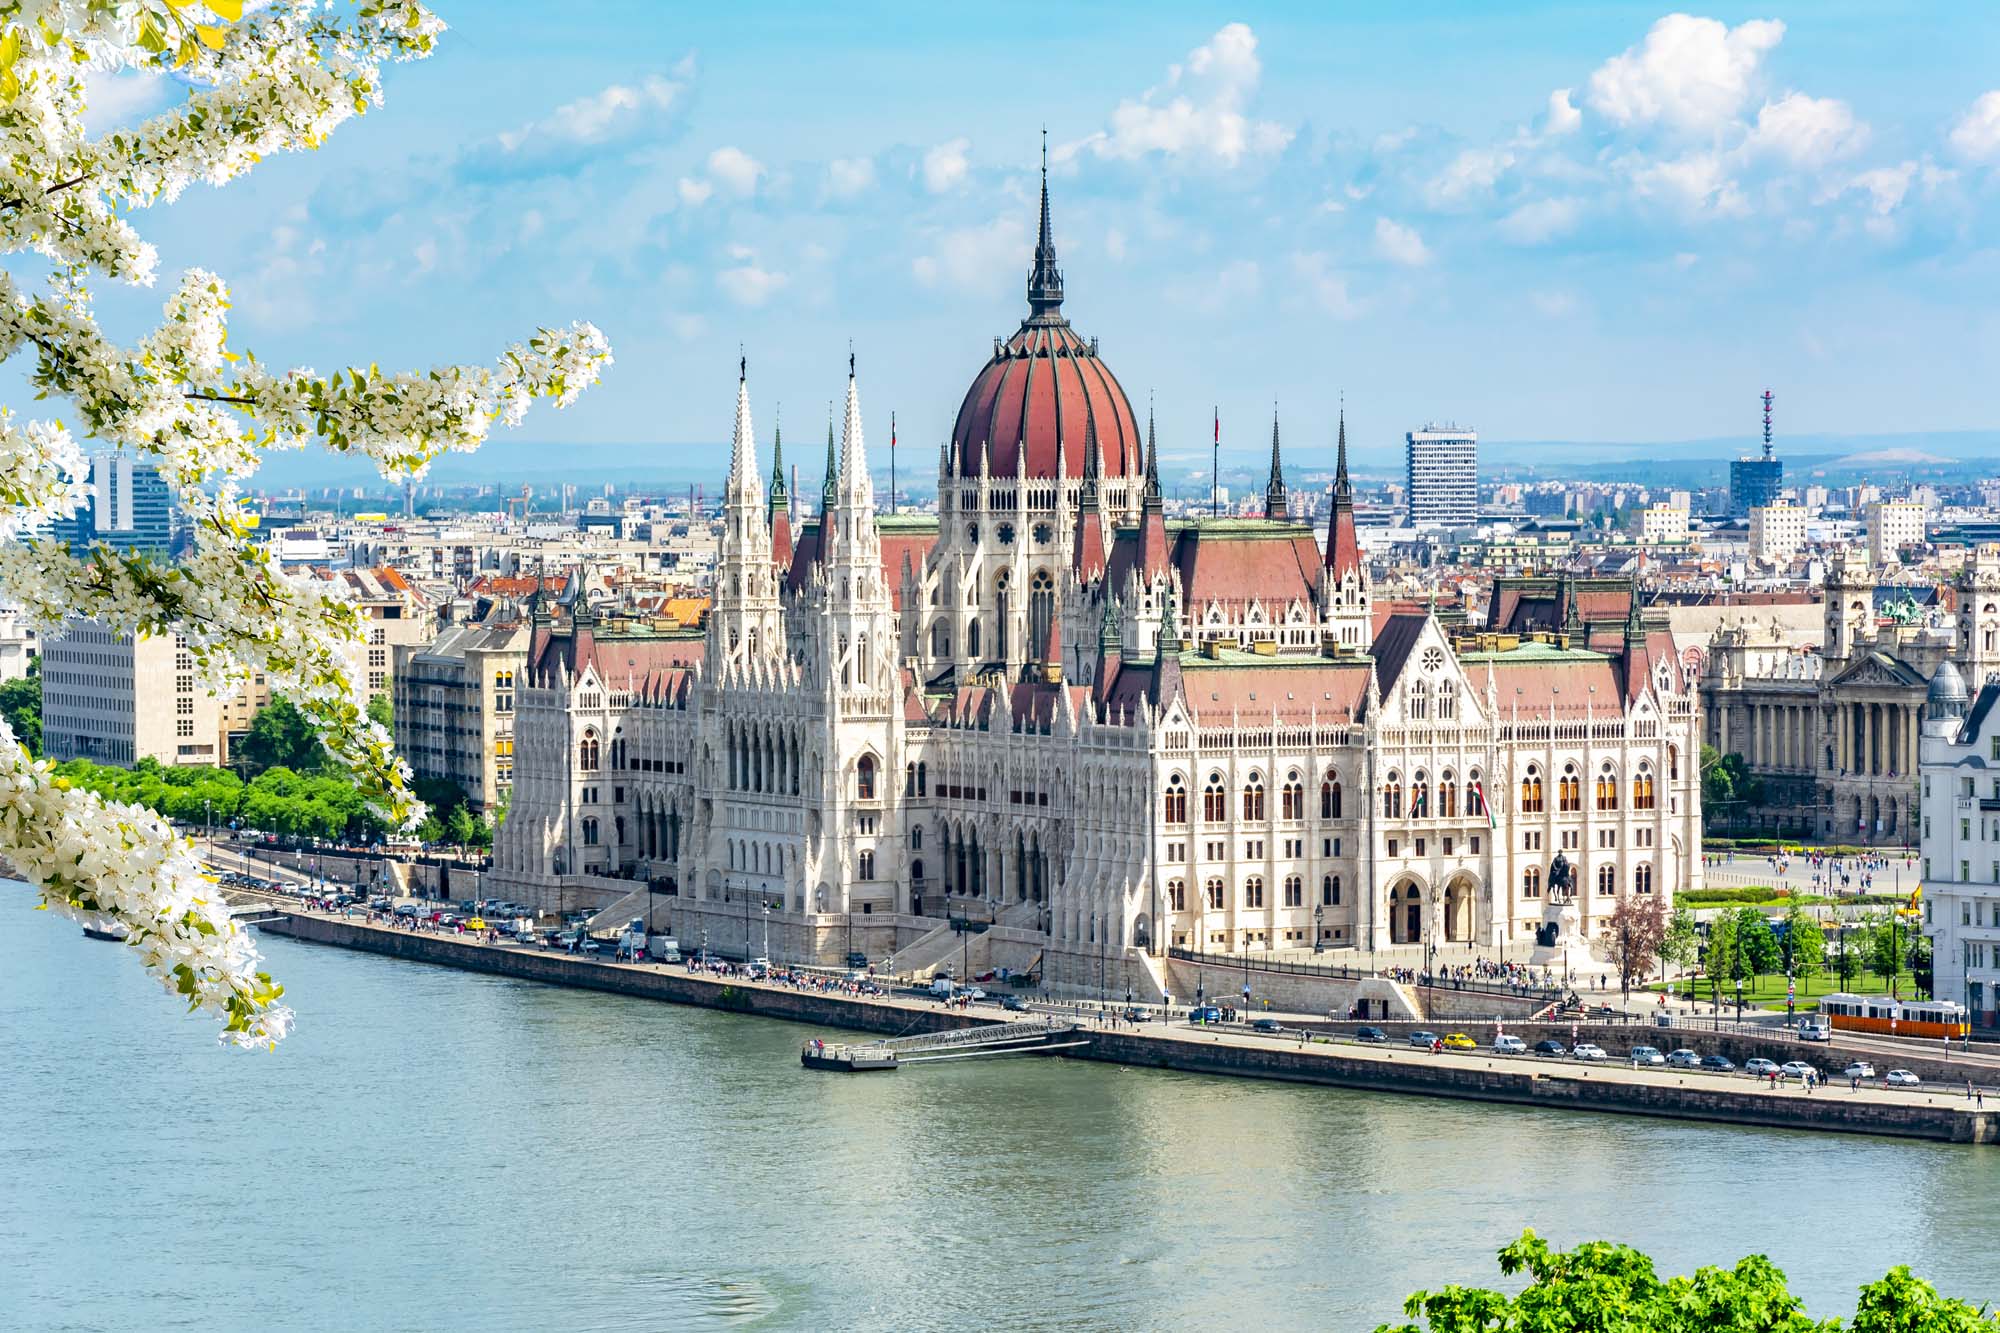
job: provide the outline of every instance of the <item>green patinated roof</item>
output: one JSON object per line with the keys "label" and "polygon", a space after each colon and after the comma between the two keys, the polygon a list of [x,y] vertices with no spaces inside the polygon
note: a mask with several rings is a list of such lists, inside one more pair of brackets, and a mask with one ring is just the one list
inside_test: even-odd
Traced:
{"label": "green patinated roof", "polygon": [[879,532],[911,533],[938,532],[940,519],[934,514],[895,514],[885,515],[877,513],[876,526]]}
{"label": "green patinated roof", "polygon": [[1183,667],[1254,667],[1269,668],[1282,667],[1322,669],[1331,666],[1365,666],[1372,660],[1366,653],[1358,653],[1335,659],[1319,654],[1284,654],[1265,655],[1237,648],[1222,648],[1217,656],[1212,657],[1197,649],[1181,651],[1178,657]]}
{"label": "green patinated roof", "polygon": [[1463,663],[1530,664],[1573,662],[1599,662],[1608,660],[1608,654],[1579,648],[1563,648],[1557,645],[1544,642],[1527,641],[1512,649],[1491,651],[1469,650],[1458,654]]}

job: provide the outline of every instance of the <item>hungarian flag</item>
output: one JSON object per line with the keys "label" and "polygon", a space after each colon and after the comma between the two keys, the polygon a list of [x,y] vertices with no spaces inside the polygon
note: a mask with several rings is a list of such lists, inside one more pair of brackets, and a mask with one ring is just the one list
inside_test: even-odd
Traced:
{"label": "hungarian flag", "polygon": [[1473,787],[1479,804],[1480,812],[1485,814],[1489,822],[1489,830],[1497,829],[1497,821],[1491,809],[1481,782],[1475,780]]}

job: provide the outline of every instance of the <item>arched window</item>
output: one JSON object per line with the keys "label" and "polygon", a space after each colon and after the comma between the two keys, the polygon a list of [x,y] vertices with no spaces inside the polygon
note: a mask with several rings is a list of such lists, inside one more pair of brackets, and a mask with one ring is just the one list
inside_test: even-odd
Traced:
{"label": "arched window", "polygon": [[910,844],[911,849],[919,851],[923,849],[923,828],[920,824],[911,829]]}
{"label": "arched window", "polygon": [[910,798],[916,797],[916,766],[914,762],[906,763],[905,797]]}
{"label": "arched window", "polygon": [[1053,580],[1046,570],[1036,572],[1031,581],[1030,596],[1030,642],[1026,647],[1026,655],[1031,657],[1041,654],[1047,645],[1049,631],[1053,618]]}
{"label": "arched window", "polygon": [[1226,794],[1221,775],[1217,772],[1211,774],[1204,789],[1204,822],[1223,822],[1226,818]]}
{"label": "arched window", "polygon": [[1441,776],[1438,783],[1438,815],[1442,818],[1456,818],[1458,811],[1458,795],[1453,773],[1447,769]]}
{"label": "arched window", "polygon": [[1521,812],[1526,813],[1540,813],[1544,811],[1544,801],[1543,782],[1538,766],[1530,763],[1521,782]]}
{"label": "arched window", "polygon": [[1301,907],[1303,903],[1303,882],[1301,877],[1295,875],[1286,877],[1284,881],[1284,906],[1291,908]]}
{"label": "arched window", "polygon": [[1632,779],[1632,808],[1636,810],[1653,810],[1655,806],[1655,796],[1654,781],[1649,765],[1642,763]]}
{"label": "arched window", "polygon": [[1340,902],[1341,881],[1338,875],[1329,875],[1323,878],[1322,889],[1322,906],[1337,906]]}
{"label": "arched window", "polygon": [[1210,878],[1205,885],[1205,891],[1208,908],[1214,911],[1222,911],[1223,903],[1223,881],[1219,878]]}
{"label": "arched window", "polygon": [[595,733],[586,733],[579,745],[578,767],[582,771],[595,771],[599,770],[600,752],[600,743]]}
{"label": "arched window", "polygon": [[1188,815],[1188,796],[1183,775],[1176,773],[1169,778],[1165,795],[1164,822],[1171,824],[1186,824]]}
{"label": "arched window", "polygon": [[1426,773],[1420,770],[1414,775],[1411,786],[1410,818],[1423,818],[1431,816],[1433,812],[1429,804],[1429,783]]}
{"label": "arched window", "polygon": [[1468,774],[1464,787],[1464,809],[1468,816],[1484,817],[1488,813],[1479,771],[1475,769]]}
{"label": "arched window", "polygon": [[1614,865],[1608,863],[1600,866],[1597,876],[1598,895],[1612,895],[1616,893],[1617,881],[1617,873]]}
{"label": "arched window", "polygon": [[1289,775],[1282,791],[1281,816],[1285,821],[1296,821],[1304,819],[1304,790],[1298,773],[1294,772]]}
{"label": "arched window", "polygon": [[1539,898],[1541,894],[1541,872],[1539,868],[1531,867],[1523,871],[1522,884],[1522,895],[1526,898]]}
{"label": "arched window", "polygon": [[1608,762],[1603,768],[1596,782],[1596,809],[1601,812],[1616,811],[1619,807],[1619,786],[1616,773]]}
{"label": "arched window", "polygon": [[1244,904],[1246,908],[1262,908],[1264,904],[1264,879],[1260,876],[1252,876],[1245,880],[1244,891]]}
{"label": "arched window", "polygon": [[1649,864],[1642,864],[1635,867],[1633,875],[1633,889],[1636,894],[1649,895],[1653,893],[1653,878],[1652,869]]}
{"label": "arched window", "polygon": [[1186,889],[1184,881],[1177,879],[1169,881],[1166,887],[1169,909],[1177,912],[1186,910]]}
{"label": "arched window", "polygon": [[864,850],[858,853],[857,864],[857,878],[863,881],[872,881],[875,877],[875,853],[871,850]]}
{"label": "arched window", "polygon": [[1456,683],[1449,678],[1438,681],[1436,712],[1438,720],[1443,721],[1455,720],[1456,700]]}
{"label": "arched window", "polygon": [[927,796],[927,763],[921,761],[917,764],[916,777],[916,793],[919,798]]}
{"label": "arched window", "polygon": [[1577,812],[1581,810],[1580,779],[1573,764],[1566,764],[1559,782],[1559,812]]}
{"label": "arched window", "polygon": [[1417,679],[1411,683],[1408,695],[1409,715],[1412,720],[1426,720],[1429,715],[1429,685],[1424,679]]}
{"label": "arched window", "polygon": [[1670,746],[1668,751],[1669,763],[1669,781],[1679,781],[1679,767],[1678,763],[1679,753],[1677,746]]}
{"label": "arched window", "polygon": [[1323,779],[1320,796],[1320,812],[1323,819],[1341,818],[1341,786],[1336,776],[1330,771]]}
{"label": "arched window", "polygon": [[863,755],[857,765],[857,776],[856,795],[859,800],[876,800],[876,763],[872,755]]}
{"label": "arched window", "polygon": [[1384,818],[1400,818],[1402,814],[1402,788],[1399,775],[1392,770],[1388,775],[1382,790],[1382,805]]}
{"label": "arched window", "polygon": [[599,841],[599,821],[593,817],[586,817],[581,822],[581,826],[583,841],[586,846],[596,846]]}
{"label": "arched window", "polygon": [[1242,806],[1244,819],[1251,821],[1263,821],[1266,817],[1265,791],[1261,775],[1253,772],[1249,778],[1243,794]]}

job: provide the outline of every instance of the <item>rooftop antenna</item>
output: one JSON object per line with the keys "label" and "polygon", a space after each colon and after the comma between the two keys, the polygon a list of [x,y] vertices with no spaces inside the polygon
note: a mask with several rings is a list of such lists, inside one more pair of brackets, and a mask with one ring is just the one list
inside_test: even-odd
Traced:
{"label": "rooftop antenna", "polygon": [[1772,413],[1773,393],[1767,388],[1761,396],[1763,411],[1763,456],[1766,461],[1770,460],[1773,454],[1772,431]]}

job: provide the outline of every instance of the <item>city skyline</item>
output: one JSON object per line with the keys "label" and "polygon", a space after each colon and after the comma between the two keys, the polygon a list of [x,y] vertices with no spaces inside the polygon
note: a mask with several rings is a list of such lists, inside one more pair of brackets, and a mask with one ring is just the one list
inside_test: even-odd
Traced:
{"label": "city skyline", "polygon": [[[1985,428],[1978,367],[1992,335],[1969,295],[1990,259],[1975,240],[2000,145],[2000,98],[1973,64],[1975,17],[1944,46],[1870,15],[1784,6],[1705,17],[1601,5],[1499,18],[1451,5],[1392,20],[1255,7],[1236,20],[1174,9],[1139,35],[1105,17],[1044,8],[1018,12],[1020,36],[976,34],[946,16],[880,24],[880,13],[800,14],[748,39],[696,13],[662,26],[631,5],[554,18],[511,3],[466,11],[427,80],[388,76],[388,105],[315,154],[270,162],[231,202],[198,190],[154,221],[165,274],[228,246],[238,325],[270,354],[327,364],[359,347],[418,363],[489,348],[493,330],[584,317],[606,328],[620,359],[601,390],[545,430],[548,442],[696,443],[720,438],[727,373],[741,344],[797,433],[817,435],[853,339],[883,412],[896,409],[906,448],[932,449],[948,430],[964,372],[1015,319],[1032,238],[1039,132],[1048,126],[1057,251],[1070,280],[1070,314],[1189,442],[1219,400],[1226,446],[1255,446],[1275,398],[1303,458],[1329,448],[1341,388],[1355,440],[1382,446],[1431,416],[1467,421],[1491,441],[1753,439],[1755,392],[1779,390],[1779,436]],[[165,106],[170,81],[119,79],[100,89],[99,124]],[[160,300],[149,290],[108,296],[106,319],[129,336]],[[516,83],[532,50],[536,91],[503,104],[486,90]]]}

